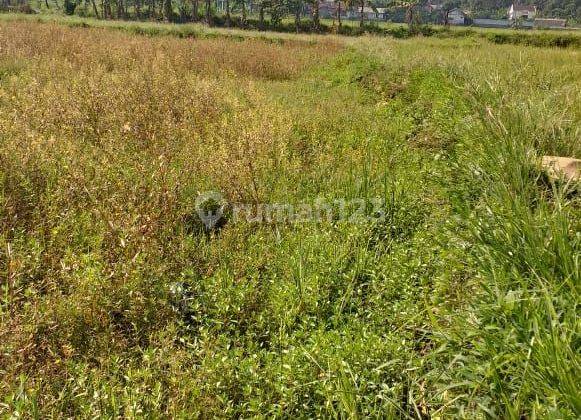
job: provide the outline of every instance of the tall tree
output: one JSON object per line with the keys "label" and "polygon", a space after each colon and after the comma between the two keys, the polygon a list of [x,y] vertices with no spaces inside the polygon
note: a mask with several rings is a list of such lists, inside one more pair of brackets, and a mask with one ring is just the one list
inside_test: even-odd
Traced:
{"label": "tall tree", "polygon": [[269,7],[270,21],[272,27],[276,27],[280,25],[284,16],[288,13],[287,5],[283,1],[279,0],[273,0],[268,3]]}
{"label": "tall tree", "polygon": [[213,19],[211,7],[211,0],[206,0],[205,3],[205,22],[210,26],[212,25],[213,21]]}
{"label": "tall tree", "polygon": [[111,5],[110,0],[102,0],[102,7],[103,15],[104,19],[108,19],[112,18],[112,16]]}
{"label": "tall tree", "polygon": [[319,6],[319,0],[313,0],[312,3],[312,16],[313,26],[315,31],[318,32],[320,31],[320,27]]}
{"label": "tall tree", "polygon": [[241,19],[241,23],[242,27],[246,27],[247,21],[247,15],[246,0],[239,0],[241,7],[241,15],[242,13]]}
{"label": "tall tree", "polygon": [[100,17],[97,6],[95,0],[91,0],[92,5],[94,14],[97,19],[101,18]]}
{"label": "tall tree", "polygon": [[264,24],[264,14],[265,12],[266,4],[265,0],[261,0],[259,4],[259,28],[260,30],[264,30],[265,29]]}
{"label": "tall tree", "polygon": [[149,0],[148,7],[148,15],[150,19],[154,20],[156,17],[156,13],[155,0]]}
{"label": "tall tree", "polygon": [[125,17],[124,6],[123,0],[117,0],[117,19],[122,19]]}
{"label": "tall tree", "polygon": [[179,0],[178,4],[179,16],[180,22],[184,22],[189,19],[188,18],[188,9],[186,0]]}
{"label": "tall tree", "polygon": [[225,0],[226,24],[227,28],[231,26],[231,21],[230,4],[230,0]]}
{"label": "tall tree", "polygon": [[460,6],[460,1],[458,0],[447,0],[443,3],[442,7],[442,11],[444,24],[445,26],[449,26],[449,15],[452,10]]}
{"label": "tall tree", "polygon": [[169,22],[173,21],[173,9],[172,0],[162,0],[163,2],[163,14],[164,20]]}
{"label": "tall tree", "polygon": [[199,0],[191,0],[192,6],[192,21],[197,22],[199,18]]}
{"label": "tall tree", "polygon": [[301,32],[300,31],[301,16],[303,11],[303,7],[304,5],[303,0],[286,0],[286,9],[292,13],[294,17],[295,31],[297,33]]}
{"label": "tall tree", "polygon": [[420,15],[416,10],[419,5],[426,0],[405,0],[403,1],[396,1],[392,4],[399,7],[403,7],[406,11],[405,16],[406,23],[408,23],[409,30],[414,30],[416,25],[420,22]]}

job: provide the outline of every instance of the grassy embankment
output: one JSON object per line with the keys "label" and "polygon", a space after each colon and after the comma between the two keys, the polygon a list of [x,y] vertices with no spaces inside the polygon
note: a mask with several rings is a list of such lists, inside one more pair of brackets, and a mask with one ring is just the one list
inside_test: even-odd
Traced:
{"label": "grassy embankment", "polygon": [[[479,38],[397,40],[365,37],[353,38],[265,35],[278,42],[265,42],[263,33],[197,39],[149,38],[103,28],[71,28],[62,25],[1,21],[0,34],[0,413],[30,416],[271,416],[420,416],[577,417],[581,414],[578,316],[581,212],[577,187],[546,179],[537,160],[543,154],[581,157],[581,58],[578,50],[493,45]],[[385,201],[383,220],[256,224],[230,220],[219,231],[203,232],[194,207],[198,193],[218,190],[232,203],[290,203],[380,197]],[[179,27],[90,21],[89,25],[154,28],[174,33]]]}
{"label": "grassy embankment", "polygon": [[[581,47],[581,30],[542,30],[526,31],[520,30],[462,27],[445,27],[437,25],[422,25],[411,30],[404,24],[381,22],[366,23],[362,30],[355,21],[345,21],[340,35],[351,35],[358,36],[366,34],[404,39],[416,36],[447,38],[482,38],[496,44],[511,44],[544,47],[577,48]],[[184,38],[199,37],[229,37],[240,39],[251,37],[270,39],[288,36],[272,34],[274,33],[292,33],[295,37],[295,27],[292,20],[285,19],[277,26],[272,26],[266,21],[268,32],[258,30],[258,22],[251,19],[245,29],[226,28],[218,26],[209,27],[200,23],[171,24],[155,22],[149,22],[95,19],[90,17],[65,16],[51,9],[50,13],[35,15],[13,14],[0,14],[0,21],[11,21],[55,22],[72,27],[90,27],[116,29],[139,35],[160,36],[170,35]],[[322,20],[319,34],[333,34],[336,30],[329,20]],[[307,19],[301,25],[301,33],[313,33],[312,23]]]}

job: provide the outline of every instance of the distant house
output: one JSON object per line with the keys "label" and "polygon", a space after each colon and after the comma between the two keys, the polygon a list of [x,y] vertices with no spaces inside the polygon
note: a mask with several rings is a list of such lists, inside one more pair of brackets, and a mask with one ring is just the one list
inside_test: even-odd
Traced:
{"label": "distant house", "polygon": [[335,2],[331,1],[323,1],[318,4],[319,8],[319,16],[322,18],[332,18],[336,16],[337,10],[337,5]]}
{"label": "distant house", "polygon": [[387,20],[389,16],[390,9],[388,8],[376,8],[378,19],[385,20]]}
{"label": "distant house", "polygon": [[[363,12],[364,20],[371,21],[386,20],[390,9],[386,8],[364,7]],[[347,10],[347,18],[352,19],[357,19],[357,20],[361,18],[361,10],[358,6]]]}
{"label": "distant house", "polygon": [[540,18],[539,18],[534,19],[534,27],[537,28],[552,28],[556,29],[561,28],[565,28],[566,26],[567,20],[565,19]]}
{"label": "distant house", "polygon": [[518,5],[512,4],[508,11],[508,16],[509,20],[514,21],[521,19],[527,20],[535,18],[537,11],[536,6],[532,5]]}
{"label": "distant house", "polygon": [[[384,20],[385,12],[387,12],[387,9],[383,8],[368,7],[364,7],[363,9],[364,19],[370,21],[380,20]],[[360,10],[359,8],[356,10],[358,14],[358,18],[360,15]]]}
{"label": "distant house", "polygon": [[[335,19],[339,10],[339,3],[332,0],[327,0],[318,2],[319,14],[319,18],[330,19]],[[347,17],[347,9],[344,3],[342,1],[340,11],[342,19],[343,18]],[[312,15],[313,7],[309,4],[305,4],[305,13],[308,15]]]}
{"label": "distant house", "polygon": [[462,10],[458,8],[454,8],[448,12],[448,23],[451,25],[464,25],[465,23],[466,15]]}

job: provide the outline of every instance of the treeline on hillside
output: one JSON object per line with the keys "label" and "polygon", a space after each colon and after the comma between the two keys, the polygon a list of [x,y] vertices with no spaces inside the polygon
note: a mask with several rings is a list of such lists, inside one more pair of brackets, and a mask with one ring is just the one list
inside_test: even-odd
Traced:
{"label": "treeline on hillside", "polygon": [[[351,19],[358,19],[360,28],[373,31],[377,19],[368,22],[370,12],[378,12],[381,0],[336,0],[332,2],[319,0],[0,0],[0,8],[32,13],[41,9],[59,11],[68,15],[77,15],[83,17],[95,17],[100,19],[141,20],[161,20],[178,23],[193,22],[203,22],[209,25],[258,29],[290,29],[298,31],[324,32],[330,29],[321,23],[319,11],[325,8],[324,17],[332,17],[334,30],[342,33],[361,32],[351,26],[345,27],[341,24],[347,10]],[[397,22],[406,22],[413,31],[422,23],[444,23],[446,12],[460,4],[455,0],[446,0],[443,9],[435,13],[426,13],[427,0],[390,0],[389,11],[383,13],[386,19]],[[328,4],[333,3],[334,8],[329,15]],[[290,16],[293,24],[287,23]]]}
{"label": "treeline on hillside", "polygon": [[[512,0],[315,0],[0,0],[0,9],[29,13],[45,10],[72,15],[102,19],[165,21],[174,23],[203,22],[212,26],[236,27],[251,29],[302,32],[335,32],[345,34],[358,34],[364,32],[375,32],[398,37],[405,37],[415,34],[431,35],[435,31],[420,25],[426,23],[448,24],[447,14],[455,8],[469,9],[471,17],[504,17]],[[581,20],[581,7],[574,4],[580,0],[548,0],[537,5],[540,16],[563,17],[571,19],[571,23]],[[370,11],[378,12],[381,7],[383,19],[395,22],[407,22],[408,28],[387,28],[377,25],[377,19],[368,20]],[[359,20],[358,26],[341,24],[347,10],[350,18]],[[331,26],[321,23],[320,12],[325,18],[332,17],[333,21]],[[437,3],[441,6],[437,11],[427,5]]]}
{"label": "treeline on hillside", "polygon": [[[320,28],[319,9],[323,0],[0,0],[0,9],[9,9],[31,13],[39,9],[59,10],[69,15],[73,14],[108,19],[165,20],[175,22],[192,22],[203,21],[209,24],[229,26],[257,26],[260,30],[279,26],[285,17],[293,15],[295,29],[315,30]],[[352,11],[351,16],[359,15],[360,26],[363,26],[369,9],[388,8],[383,14],[384,18],[394,22],[421,23],[446,23],[446,12],[457,7],[470,12],[471,17],[482,18],[504,18],[514,0],[334,0],[335,13],[333,17],[337,22],[337,27],[342,28],[341,15],[348,9]],[[519,4],[537,5],[539,16],[570,19],[573,23],[581,21],[581,3],[577,0],[518,0]],[[443,8],[430,13],[425,6],[429,4],[440,4]],[[303,22],[308,15],[310,22]]]}

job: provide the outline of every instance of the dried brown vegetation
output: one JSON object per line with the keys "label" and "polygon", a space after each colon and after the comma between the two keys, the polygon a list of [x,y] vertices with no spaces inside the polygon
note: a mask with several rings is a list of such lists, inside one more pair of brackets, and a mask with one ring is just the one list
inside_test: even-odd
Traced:
{"label": "dried brown vegetation", "polygon": [[[197,191],[212,188],[223,190],[230,198],[257,200],[262,188],[259,171],[274,171],[286,152],[282,143],[290,125],[282,111],[262,102],[252,80],[286,80],[294,78],[320,58],[330,55],[340,47],[332,44],[307,45],[289,42],[285,45],[259,40],[240,41],[220,39],[202,40],[152,39],[103,30],[70,29],[56,25],[0,24],[0,64],[14,63],[12,74],[3,74],[0,90],[0,129],[2,140],[0,158],[4,199],[0,222],[5,241],[11,242],[24,230],[32,243],[13,244],[9,255],[3,254],[2,264],[9,265],[9,311],[14,315],[0,330],[5,348],[17,350],[1,356],[0,364],[7,375],[54,368],[58,360],[87,352],[88,348],[95,357],[114,348],[141,345],[167,316],[163,309],[147,302],[154,287],[135,286],[134,282],[151,282],[162,273],[140,272],[146,259],[160,259],[162,272],[176,267],[179,251],[173,249],[169,235],[179,235],[181,219],[192,212]],[[99,249],[100,258],[90,265],[94,275],[76,272],[80,261],[88,256],[66,250],[71,249]],[[28,307],[26,295],[31,290],[46,297],[40,307]],[[34,330],[22,330],[21,316],[28,318]],[[75,302],[75,314],[71,313],[69,302]],[[141,294],[127,299],[130,290]],[[97,293],[103,287],[114,293]],[[97,294],[107,300],[95,300]]]}

